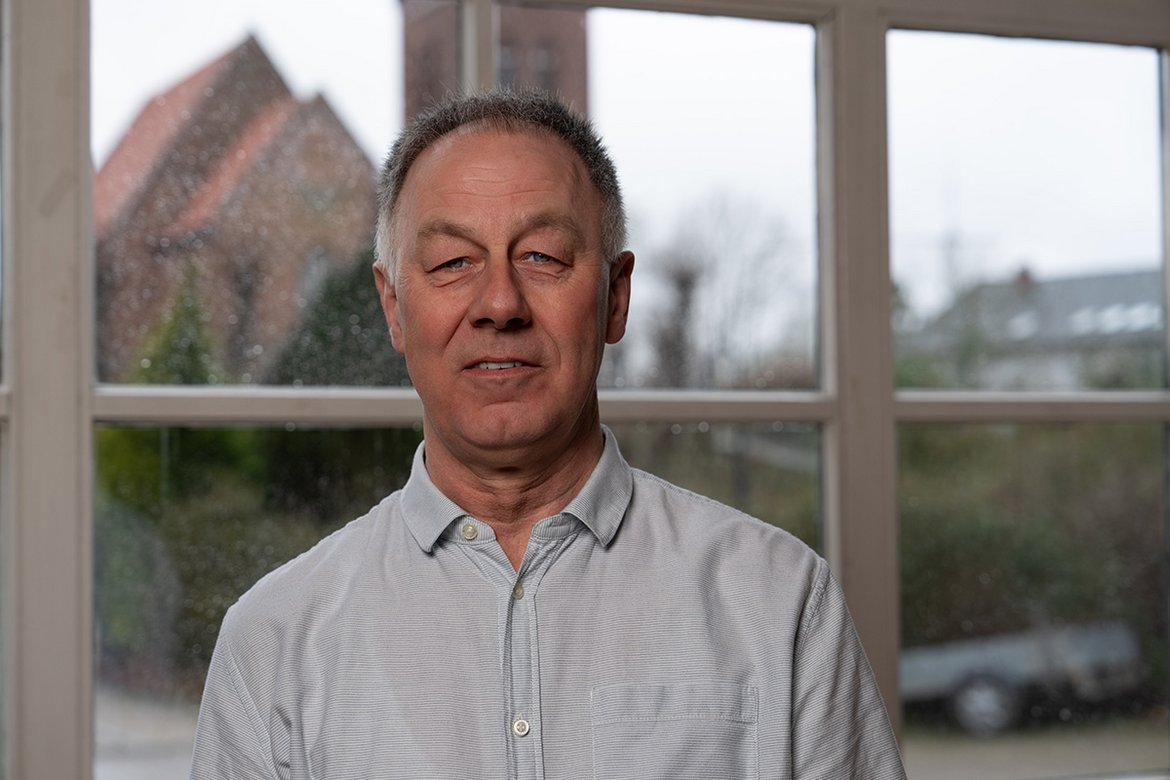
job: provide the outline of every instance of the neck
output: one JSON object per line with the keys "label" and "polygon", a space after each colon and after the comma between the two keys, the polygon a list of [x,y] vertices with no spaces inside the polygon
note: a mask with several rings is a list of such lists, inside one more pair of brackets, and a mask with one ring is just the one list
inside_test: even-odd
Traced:
{"label": "neck", "polygon": [[599,461],[605,444],[598,419],[594,415],[591,420],[582,422],[568,440],[527,446],[515,450],[462,448],[456,453],[438,436],[433,436],[424,423],[427,474],[439,490],[471,515],[489,524],[514,568],[518,569],[533,527],[539,520],[560,513],[583,487]]}

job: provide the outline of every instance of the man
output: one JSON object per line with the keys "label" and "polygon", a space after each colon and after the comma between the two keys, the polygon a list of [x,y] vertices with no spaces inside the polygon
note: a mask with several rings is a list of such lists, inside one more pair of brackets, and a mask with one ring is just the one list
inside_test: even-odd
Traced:
{"label": "man", "polygon": [[370,512],[259,582],[226,616],[209,673],[194,752],[193,778],[771,778],[904,778],[891,730],[838,587],[821,559],[783,531],[628,467],[599,418],[596,381],[604,347],[625,333],[634,256],[623,250],[624,214],[614,168],[589,124],[548,97],[493,93],[451,101],[417,120],[396,143],[383,171],[375,275],[394,345],[403,355],[424,407],[424,437],[407,484]]}

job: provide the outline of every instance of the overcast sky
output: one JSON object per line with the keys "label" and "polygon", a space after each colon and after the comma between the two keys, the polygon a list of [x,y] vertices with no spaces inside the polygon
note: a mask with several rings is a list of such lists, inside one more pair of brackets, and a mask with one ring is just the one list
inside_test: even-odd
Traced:
{"label": "overcast sky", "polygon": [[95,160],[100,164],[148,99],[242,42],[247,34],[254,33],[294,92],[304,99],[322,91],[372,159],[380,160],[387,143],[401,123],[402,105],[401,14],[398,0],[340,0],[328,3],[287,0],[210,0],[182,3],[149,0],[92,0],[92,132]]}
{"label": "overcast sky", "polygon": [[[894,272],[919,306],[936,307],[958,282],[1005,276],[1026,263],[1038,277],[1154,265],[1158,259],[1157,58],[1151,50],[895,31],[889,50],[891,208]],[[783,268],[799,291],[812,284],[814,207],[813,32],[805,26],[704,17],[603,10],[589,14],[590,109],[618,162],[633,220],[635,249],[651,255],[676,239],[685,226],[711,217],[714,202],[732,202],[781,228]],[[203,0],[198,3],[159,3],[154,0],[93,0],[93,150],[99,165],[147,99],[254,33],[296,93],[306,98],[321,90],[373,160],[379,160],[402,121],[401,17],[398,0],[340,0],[330,3],[259,0]]]}

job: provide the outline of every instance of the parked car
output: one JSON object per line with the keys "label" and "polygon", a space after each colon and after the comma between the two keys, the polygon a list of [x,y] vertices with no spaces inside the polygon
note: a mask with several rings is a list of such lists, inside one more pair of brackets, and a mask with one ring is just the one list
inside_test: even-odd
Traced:
{"label": "parked car", "polygon": [[970,734],[992,736],[1018,723],[1027,705],[1038,699],[1061,700],[1068,697],[1085,702],[1101,702],[1136,690],[1142,679],[1142,665],[1136,633],[1127,625],[1116,621],[1043,628],[1020,632],[904,649],[900,664],[900,686],[903,703],[939,701],[946,703],[957,723]]}

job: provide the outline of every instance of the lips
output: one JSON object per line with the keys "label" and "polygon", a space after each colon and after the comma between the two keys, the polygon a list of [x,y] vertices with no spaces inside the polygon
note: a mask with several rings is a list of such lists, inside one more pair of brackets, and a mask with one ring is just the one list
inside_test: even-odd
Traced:
{"label": "lips", "polygon": [[505,371],[511,369],[530,368],[536,365],[532,362],[512,356],[495,355],[478,357],[468,362],[465,366],[465,370],[492,371]]}

